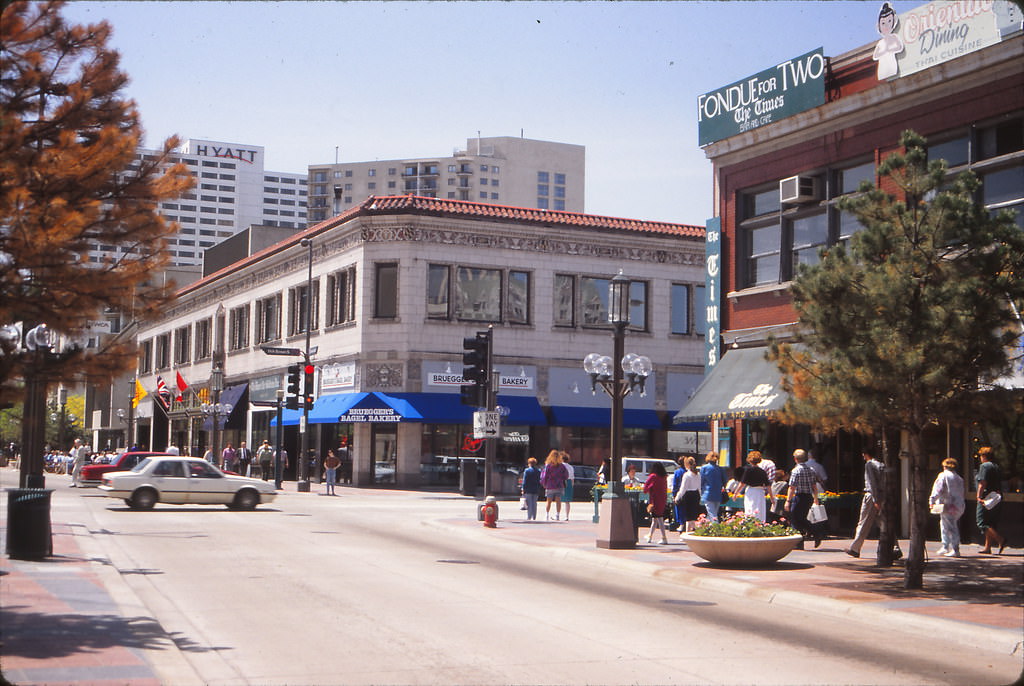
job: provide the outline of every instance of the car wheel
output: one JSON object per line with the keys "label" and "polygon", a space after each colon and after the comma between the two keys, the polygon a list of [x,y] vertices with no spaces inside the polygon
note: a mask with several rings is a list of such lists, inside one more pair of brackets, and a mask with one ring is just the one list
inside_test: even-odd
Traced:
{"label": "car wheel", "polygon": [[255,491],[251,489],[244,489],[237,493],[233,504],[237,509],[244,510],[253,510],[259,504],[260,500],[259,494]]}
{"label": "car wheel", "polygon": [[130,500],[130,505],[133,509],[146,510],[152,509],[156,503],[158,499],[156,492],[150,488],[144,488],[135,492]]}
{"label": "car wheel", "polygon": [[125,504],[129,506],[129,507],[133,506],[133,501],[129,498],[125,498],[127,499],[124,499]]}

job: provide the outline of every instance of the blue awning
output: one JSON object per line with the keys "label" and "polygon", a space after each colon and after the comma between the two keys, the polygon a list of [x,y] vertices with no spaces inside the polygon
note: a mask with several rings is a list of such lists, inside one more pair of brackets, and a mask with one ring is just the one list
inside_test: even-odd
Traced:
{"label": "blue awning", "polygon": [[[248,387],[247,383],[229,385],[220,392],[219,402],[223,404],[230,404],[232,408],[231,412],[226,415],[222,415],[218,416],[218,428],[223,430],[230,418],[239,417],[244,417],[248,406],[247,402],[245,407],[239,409],[239,401]],[[213,431],[213,418],[208,416],[204,420],[202,427],[203,431]]]}
{"label": "blue awning", "polygon": [[[422,416],[421,422],[444,424],[456,424],[471,425],[473,421],[473,413],[476,408],[462,404],[460,395],[452,393],[394,393],[394,397],[407,400]],[[547,424],[547,419],[535,397],[529,396],[505,396],[498,394],[497,405],[508,408],[510,414],[502,419],[502,424],[510,426],[534,426]]]}
{"label": "blue awning", "polygon": [[361,392],[327,395],[317,399],[309,415],[309,423],[370,422],[422,421],[422,415],[406,399],[378,392]]}
{"label": "blue awning", "polygon": [[[611,420],[611,407],[602,408],[571,406],[551,406],[552,425],[563,426],[609,427]],[[658,430],[664,429],[664,424],[657,411],[646,409],[623,409],[623,426],[627,428],[640,428]]]}
{"label": "blue awning", "polygon": [[[282,426],[298,426],[301,420],[302,414],[301,410],[282,409]],[[270,422],[270,426],[277,427],[276,411]]]}

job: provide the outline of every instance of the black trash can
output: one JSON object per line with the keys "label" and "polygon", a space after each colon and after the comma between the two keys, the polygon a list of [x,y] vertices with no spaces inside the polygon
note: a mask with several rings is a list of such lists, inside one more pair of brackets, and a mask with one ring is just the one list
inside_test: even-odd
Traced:
{"label": "black trash can", "polygon": [[51,522],[50,515],[52,489],[7,489],[8,497],[6,552],[11,559],[39,559],[53,555]]}
{"label": "black trash can", "polygon": [[475,496],[477,491],[478,471],[477,465],[475,460],[460,460],[460,494],[471,496]]}

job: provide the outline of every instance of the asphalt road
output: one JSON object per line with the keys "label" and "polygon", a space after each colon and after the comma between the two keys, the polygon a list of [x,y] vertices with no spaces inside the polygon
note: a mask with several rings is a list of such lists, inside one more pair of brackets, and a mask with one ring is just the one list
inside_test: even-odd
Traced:
{"label": "asphalt road", "polygon": [[135,512],[93,490],[65,489],[54,483],[54,516],[88,529],[92,556],[105,561],[127,591],[114,597],[135,614],[152,614],[180,650],[151,655],[167,684],[254,684],[959,684],[1008,683],[994,674],[1019,674],[1020,657],[981,654],[946,644],[940,636],[915,636],[898,631],[686,588],[667,582],[563,560],[450,534],[430,524],[432,520],[473,516],[472,501],[451,495],[339,489],[340,498],[285,492],[275,503],[252,512],[233,512],[221,507],[157,506],[153,512]]}

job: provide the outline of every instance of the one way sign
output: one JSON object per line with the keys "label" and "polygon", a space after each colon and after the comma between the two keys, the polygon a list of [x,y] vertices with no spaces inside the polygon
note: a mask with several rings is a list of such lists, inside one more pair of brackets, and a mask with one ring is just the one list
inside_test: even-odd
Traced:
{"label": "one way sign", "polygon": [[473,416],[474,438],[478,439],[483,438],[495,438],[500,437],[500,413],[497,411],[476,411]]}

